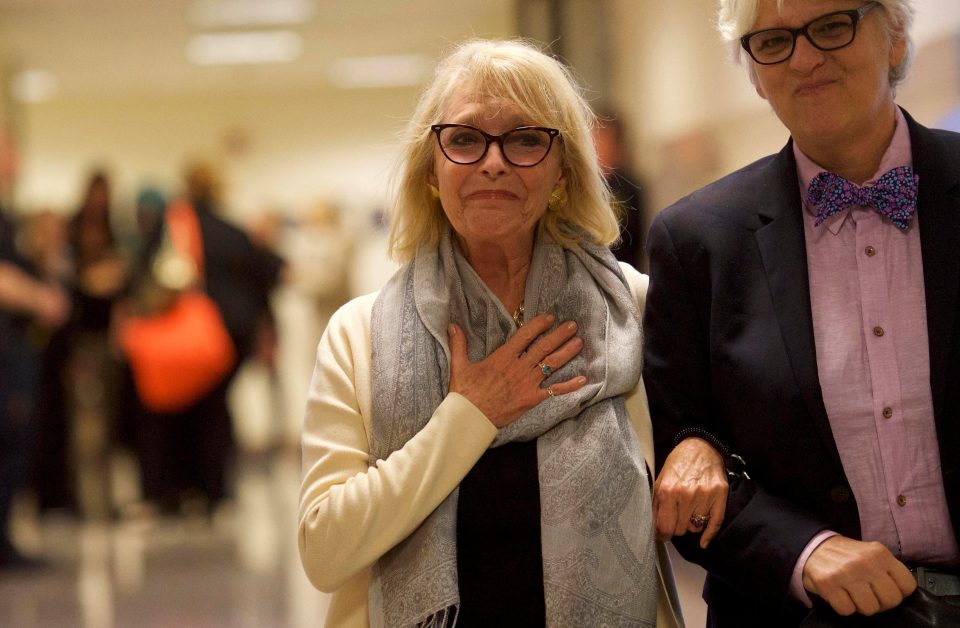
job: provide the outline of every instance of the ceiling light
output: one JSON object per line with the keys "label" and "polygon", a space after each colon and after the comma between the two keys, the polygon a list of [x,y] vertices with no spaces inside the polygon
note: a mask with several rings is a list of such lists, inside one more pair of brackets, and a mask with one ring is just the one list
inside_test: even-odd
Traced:
{"label": "ceiling light", "polygon": [[196,65],[247,64],[285,63],[293,61],[299,57],[303,49],[302,37],[290,30],[275,31],[226,32],[195,35],[187,44],[186,53],[189,60]]}
{"label": "ceiling light", "polygon": [[231,27],[261,25],[298,24],[306,22],[313,16],[316,10],[314,0],[199,0],[193,6],[189,16],[192,23],[203,28]]}
{"label": "ceiling light", "polygon": [[345,57],[333,61],[326,72],[332,84],[343,89],[412,86],[423,84],[433,70],[434,63],[425,55],[417,54],[403,55],[374,56],[358,57]]}
{"label": "ceiling light", "polygon": [[50,100],[59,90],[59,80],[52,72],[44,70],[25,70],[17,73],[11,79],[10,89],[15,99],[25,103],[37,103]]}

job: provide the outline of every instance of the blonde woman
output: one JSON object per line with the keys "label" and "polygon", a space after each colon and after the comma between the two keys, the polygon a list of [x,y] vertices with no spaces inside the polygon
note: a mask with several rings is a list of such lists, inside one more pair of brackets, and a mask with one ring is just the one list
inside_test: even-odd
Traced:
{"label": "blonde woman", "polygon": [[646,281],[634,268],[618,264],[606,246],[617,237],[617,225],[590,137],[591,114],[569,72],[557,61],[521,41],[473,41],[460,46],[440,64],[407,129],[390,242],[392,254],[405,264],[379,293],[356,299],[336,313],[320,342],[304,430],[299,546],[306,573],[318,588],[334,592],[327,626],[652,626],[657,622],[660,585],[651,515],[649,426],[640,376],[640,314]]}

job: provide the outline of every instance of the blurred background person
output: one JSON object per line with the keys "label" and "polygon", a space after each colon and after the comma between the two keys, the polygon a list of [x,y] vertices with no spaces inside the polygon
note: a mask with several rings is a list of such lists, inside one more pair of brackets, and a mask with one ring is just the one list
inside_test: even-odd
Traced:
{"label": "blurred background person", "polygon": [[18,248],[43,280],[63,286],[68,284],[72,273],[72,267],[68,243],[68,226],[64,216],[50,209],[44,209],[21,217],[21,225],[17,239]]}
{"label": "blurred background person", "polygon": [[110,480],[111,460],[123,390],[118,361],[108,342],[113,306],[125,288],[129,271],[128,256],[119,244],[112,218],[112,197],[109,176],[104,170],[95,170],[89,175],[79,207],[67,222],[67,256],[71,265],[65,274],[72,301],[71,319],[55,336],[44,352],[42,394],[38,412],[41,429],[34,483],[40,512],[55,511],[101,517],[111,516],[113,507]]}
{"label": "blurred background person", "polygon": [[271,445],[281,445],[289,431],[289,426],[295,426],[298,438],[311,375],[316,356],[316,345],[331,315],[351,297],[349,281],[352,273],[364,262],[357,259],[354,244],[354,234],[345,223],[342,208],[328,200],[316,200],[305,213],[295,216],[282,216],[272,212],[267,221],[261,220],[257,231],[273,250],[281,252],[286,262],[285,279],[273,295],[272,304],[277,326],[277,356],[270,373],[273,377],[277,416],[269,427]]}
{"label": "blurred background person", "polygon": [[39,562],[23,554],[13,545],[10,535],[10,516],[15,497],[27,477],[37,431],[34,411],[39,379],[39,357],[42,346],[37,342],[66,321],[69,311],[69,301],[65,293],[56,286],[43,282],[38,276],[37,270],[30,265],[17,248],[15,226],[0,206],[0,570],[38,566]]}
{"label": "blurred background person", "polygon": [[[143,406],[137,420],[137,445],[140,462],[143,497],[164,514],[194,509],[211,514],[230,493],[229,472],[235,445],[233,419],[227,403],[227,392],[241,364],[258,350],[262,353],[273,334],[269,296],[280,280],[284,264],[282,259],[270,251],[254,244],[244,231],[222,218],[222,183],[219,172],[210,163],[197,162],[187,165],[184,174],[184,198],[195,210],[199,223],[203,252],[202,287],[217,306],[236,349],[238,361],[215,388],[185,410],[171,413],[154,412]],[[154,254],[162,239],[154,235],[146,253],[148,258]],[[151,263],[138,266],[145,272],[151,272]]]}
{"label": "blurred background person", "polygon": [[598,122],[593,129],[593,137],[596,147],[598,159],[606,181],[611,190],[620,225],[620,239],[611,246],[616,258],[642,270],[646,269],[646,260],[643,246],[647,220],[645,213],[644,195],[638,177],[631,167],[630,158],[629,142],[626,136],[625,122],[613,110],[600,108],[598,112]]}
{"label": "blurred background person", "polygon": [[160,189],[150,186],[143,186],[137,193],[134,212],[135,226],[130,238],[130,243],[127,248],[131,251],[131,258],[140,260],[150,241],[158,232],[164,217],[164,212],[166,208],[166,197]]}
{"label": "blurred background person", "polygon": [[[117,441],[132,460],[134,468],[139,469],[139,419],[143,411],[136,389],[129,363],[123,358],[122,349],[117,346],[117,333],[141,279],[152,272],[150,266],[154,260],[152,253],[156,248],[163,233],[163,223],[167,202],[163,192],[153,186],[143,186],[138,190],[134,205],[133,228],[124,234],[123,245],[130,262],[130,269],[122,297],[115,303],[110,340],[119,362],[119,378],[115,433]],[[135,507],[142,497],[142,491],[130,491],[125,500],[118,494],[115,505],[122,511],[129,511],[129,507]],[[139,475],[134,485],[141,485]]]}

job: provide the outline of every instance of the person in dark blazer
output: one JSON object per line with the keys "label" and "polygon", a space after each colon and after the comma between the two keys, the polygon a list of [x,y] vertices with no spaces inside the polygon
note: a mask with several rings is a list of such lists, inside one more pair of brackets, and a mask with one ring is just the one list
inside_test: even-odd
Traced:
{"label": "person in dark blazer", "polygon": [[[693,532],[673,540],[682,555],[706,568],[707,626],[798,626],[817,597],[841,615],[873,615],[899,606],[919,585],[938,595],[959,595],[957,527],[960,522],[960,200],[960,134],[924,128],[894,103],[894,90],[909,65],[911,10],[909,0],[783,0],[721,0],[720,31],[742,51],[753,83],[792,135],[784,148],[680,200],[654,218],[648,237],[651,283],[646,306],[644,369],[658,454],[657,524],[660,534]],[[707,462],[725,458],[736,477],[723,504],[685,489]],[[707,527],[718,531],[705,550],[696,533]]]}

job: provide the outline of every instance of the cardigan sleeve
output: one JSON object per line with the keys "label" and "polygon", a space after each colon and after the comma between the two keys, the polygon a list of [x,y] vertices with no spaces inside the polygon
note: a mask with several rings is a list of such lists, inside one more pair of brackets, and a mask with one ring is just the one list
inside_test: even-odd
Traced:
{"label": "cardigan sleeve", "polygon": [[452,492],[496,437],[497,430],[475,406],[462,396],[452,392],[440,405],[422,430],[400,449],[372,465],[369,459],[370,316],[373,299],[371,295],[349,302],[332,317],[318,345],[316,365],[309,392],[302,441],[303,480],[301,485],[298,542],[301,560],[310,581],[322,591],[332,591],[369,566],[406,537]]}
{"label": "cardigan sleeve", "polygon": [[[655,468],[654,450],[651,419],[648,407],[647,396],[642,376],[636,387],[626,395],[626,404],[632,425],[637,436],[651,477]],[[641,315],[644,309],[647,289],[649,281],[648,276],[639,272],[631,265],[621,261],[620,265]],[[642,350],[637,355],[636,359],[642,359]]]}

